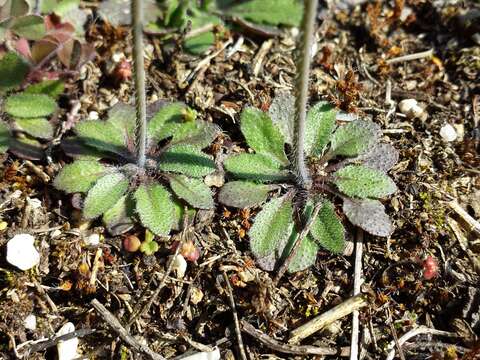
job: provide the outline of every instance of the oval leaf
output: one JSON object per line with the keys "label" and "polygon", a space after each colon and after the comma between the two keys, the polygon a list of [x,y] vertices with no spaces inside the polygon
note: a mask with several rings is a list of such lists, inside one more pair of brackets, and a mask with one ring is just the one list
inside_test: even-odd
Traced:
{"label": "oval leaf", "polygon": [[241,115],[241,130],[246,140],[248,145],[258,153],[267,155],[272,157],[279,162],[286,165],[288,162],[284,150],[284,146],[285,140],[280,131],[273,123],[269,116],[265,113],[258,109],[252,108],[245,108]]}
{"label": "oval leaf", "polygon": [[210,209],[214,208],[214,203],[211,190],[201,179],[190,178],[183,175],[173,175],[169,176],[170,184],[172,189],[178,197],[184,200],[192,206],[196,208],[205,209]]}
{"label": "oval leaf", "polygon": [[336,118],[336,110],[332,105],[326,102],[319,102],[308,111],[306,119],[305,132],[305,154],[312,156],[321,156],[330,139],[330,137],[335,126]]}
{"label": "oval leaf", "polygon": [[174,220],[174,204],[170,197],[170,193],[162,186],[158,184],[151,185],[141,185],[136,191],[134,195],[136,202],[136,210],[140,218],[142,224],[154,233],[158,235],[167,236],[172,228]]}
{"label": "oval leaf", "polygon": [[8,126],[2,121],[0,121],[0,153],[5,153],[8,149],[10,145],[11,137],[11,135]]}
{"label": "oval leaf", "polygon": [[291,144],[293,140],[293,121],[295,114],[295,97],[291,94],[289,92],[280,90],[275,92],[275,96],[271,104],[268,112],[270,117],[275,125],[277,125],[282,134],[284,138],[286,143]]}
{"label": "oval leaf", "polygon": [[44,20],[41,16],[35,15],[26,15],[13,19],[10,29],[16,34],[21,37],[25,38],[29,40],[39,40],[45,35],[46,29],[45,25]]}
{"label": "oval leaf", "polygon": [[[312,237],[307,235],[303,240],[298,249],[297,254],[293,257],[291,262],[288,268],[288,272],[292,273],[304,270],[315,264],[317,255],[319,249],[319,245],[317,243]],[[294,234],[298,234],[295,231]]]}
{"label": "oval leaf", "polygon": [[79,160],[64,166],[56,177],[53,184],[57,189],[62,190],[68,193],[83,192],[87,192],[104,173],[106,169],[103,165],[96,161]]}
{"label": "oval leaf", "polygon": [[15,122],[24,132],[34,137],[42,139],[51,139],[53,136],[54,130],[52,125],[47,119],[43,118],[16,118]]}
{"label": "oval leaf", "polygon": [[258,205],[262,203],[267,199],[269,191],[271,191],[274,187],[270,185],[258,184],[246,181],[233,181],[225,184],[221,189],[218,196],[219,202],[225,205],[240,208],[246,208]]}
{"label": "oval leaf", "polygon": [[392,168],[398,161],[399,157],[399,152],[391,144],[385,143],[380,143],[375,146],[367,153],[356,158],[352,159],[352,162],[359,162],[366,166],[370,168],[379,170],[383,172],[386,172]]}
{"label": "oval leaf", "polygon": [[239,154],[227,158],[224,163],[225,169],[237,178],[246,179],[263,182],[288,180],[289,176],[288,171],[282,170],[280,164],[272,159],[271,157],[261,154]]}
{"label": "oval leaf", "polygon": [[284,196],[270,201],[263,208],[256,216],[253,224],[249,231],[250,243],[251,250],[257,258],[264,258],[276,252],[279,243],[285,242],[289,237],[291,233],[293,225],[292,214],[293,213],[291,196],[285,195]]}
{"label": "oval leaf", "polygon": [[193,177],[203,177],[217,170],[215,164],[211,157],[192,145],[176,145],[171,147],[160,156],[159,161],[159,169],[165,171],[179,173]]}
{"label": "oval leaf", "polygon": [[361,228],[372,235],[386,237],[390,236],[393,232],[394,228],[389,217],[385,212],[384,206],[377,200],[372,200],[368,199],[364,200],[357,200],[345,198],[343,202],[343,211],[351,223]]}
{"label": "oval leaf", "polygon": [[151,140],[157,142],[173,135],[174,128],[183,122],[183,112],[187,105],[179,102],[173,103],[167,103],[160,107],[156,114],[152,117],[148,124],[148,135]]}
{"label": "oval leaf", "polygon": [[106,211],[103,215],[102,220],[106,227],[108,231],[111,235],[116,236],[124,233],[130,230],[133,226],[133,222],[132,217],[134,214],[135,203],[131,197],[126,195],[119,199],[115,205]]}
{"label": "oval leaf", "polygon": [[335,212],[334,205],[328,201],[325,201],[318,213],[317,217],[313,223],[309,234],[324,248],[334,253],[342,253],[345,247],[345,231],[343,225]]}
{"label": "oval leaf", "polygon": [[99,216],[114,206],[127,190],[129,185],[128,181],[123,174],[117,173],[113,173],[101,177],[89,191],[84,203],[83,215],[88,219],[91,219]]}
{"label": "oval leaf", "polygon": [[380,129],[378,125],[370,121],[362,120],[356,120],[340,127],[333,133],[331,140],[331,150],[334,155],[339,155],[351,157],[359,155],[368,151],[377,143],[380,136]]}
{"label": "oval leaf", "polygon": [[48,116],[56,110],[57,106],[55,100],[48,96],[41,94],[33,94],[21,93],[19,94],[13,95],[7,98],[5,102],[5,111],[12,116],[23,118],[36,118]]}
{"label": "oval leaf", "polygon": [[9,51],[0,61],[0,92],[6,91],[14,88],[20,85],[24,80],[29,71],[29,67],[27,63],[19,56],[15,53]]}
{"label": "oval leaf", "polygon": [[381,171],[373,169],[360,165],[350,165],[341,169],[335,173],[335,183],[341,192],[351,197],[366,198],[381,198],[392,194],[397,191],[397,187],[391,178]]}

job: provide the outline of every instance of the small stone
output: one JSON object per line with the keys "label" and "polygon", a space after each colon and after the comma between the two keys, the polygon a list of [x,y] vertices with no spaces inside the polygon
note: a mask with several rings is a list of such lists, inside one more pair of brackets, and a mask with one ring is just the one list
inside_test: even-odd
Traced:
{"label": "small stone", "polygon": [[404,99],[398,105],[400,112],[407,116],[407,118],[412,119],[417,118],[423,121],[427,119],[428,115],[415,99]]}
{"label": "small stone", "polygon": [[[79,339],[75,337],[69,340],[61,341],[57,344],[58,360],[72,360],[78,357],[77,349],[79,343]],[[56,334],[58,336],[65,335],[74,331],[75,331],[75,326],[70,322],[65,323]]]}
{"label": "small stone", "polygon": [[199,288],[195,287],[193,287],[191,291],[190,300],[190,302],[194,305],[195,305],[201,302],[204,296],[203,292]]}
{"label": "small stone", "polygon": [[53,239],[57,238],[62,235],[62,231],[59,229],[55,229],[55,230],[51,232],[50,237]]}
{"label": "small stone", "polygon": [[88,119],[91,120],[97,120],[99,119],[99,115],[98,112],[94,111],[90,111],[88,115]]}
{"label": "small stone", "polygon": [[96,233],[94,233],[90,235],[85,239],[86,244],[91,246],[95,246],[99,245],[100,241],[100,235]]}
{"label": "small stone", "polygon": [[175,272],[178,279],[182,279],[185,275],[187,267],[187,263],[183,256],[179,254],[178,254],[173,261],[172,266],[172,271]]}
{"label": "small stone", "polygon": [[33,236],[29,234],[18,234],[8,241],[7,246],[7,255],[6,259],[8,263],[15,266],[24,271],[30,269],[39,263],[40,259],[40,255],[34,246],[34,242],[35,240]]}
{"label": "small stone", "polygon": [[445,124],[440,130],[440,135],[444,141],[451,142],[455,141],[457,138],[457,133],[455,129],[452,125],[448,124]]}
{"label": "small stone", "polygon": [[214,173],[207,175],[204,180],[204,183],[209,187],[215,186],[216,187],[222,187],[225,181],[224,175],[218,172],[214,172]]}
{"label": "small stone", "polygon": [[8,223],[5,221],[0,221],[0,231],[4,230],[8,227]]}
{"label": "small stone", "polygon": [[114,63],[118,63],[125,58],[125,55],[122,53],[117,52],[112,55],[112,60]]}
{"label": "small stone", "polygon": [[32,331],[36,330],[36,316],[32,314],[29,314],[24,320],[24,324],[25,328]]}

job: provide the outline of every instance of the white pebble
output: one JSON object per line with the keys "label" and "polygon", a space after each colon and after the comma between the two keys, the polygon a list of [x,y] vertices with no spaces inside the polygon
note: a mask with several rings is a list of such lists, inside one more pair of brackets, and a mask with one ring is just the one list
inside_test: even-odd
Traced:
{"label": "white pebble", "polygon": [[179,254],[178,254],[173,261],[172,266],[172,271],[174,271],[175,272],[178,279],[182,279],[185,275],[187,268],[187,263],[183,256]]}
{"label": "white pebble", "polygon": [[209,352],[199,352],[189,356],[182,358],[184,360],[220,360],[220,352],[218,348],[215,348],[213,351]]}
{"label": "white pebble", "polygon": [[86,244],[92,246],[97,246],[100,242],[100,235],[96,233],[94,233],[90,235],[85,239]]}
{"label": "white pebble", "polygon": [[90,111],[88,115],[88,119],[91,120],[97,120],[99,119],[99,115],[98,112],[94,111]]}
{"label": "white pebble", "polygon": [[25,328],[32,331],[36,330],[36,316],[32,314],[29,314],[24,320],[24,324]]}
{"label": "white pebble", "polygon": [[35,240],[33,236],[29,234],[18,234],[8,241],[7,246],[7,254],[6,258],[7,262],[15,266],[24,271],[30,269],[39,263],[40,259],[40,255],[34,246],[34,242]]}
{"label": "white pebble", "polygon": [[442,138],[444,140],[448,142],[452,142],[456,140],[457,138],[457,133],[455,129],[452,125],[448,124],[445,124],[440,130],[440,135]]}
{"label": "white pebble", "polygon": [[[78,338],[72,338],[72,339],[61,341],[57,344],[58,360],[71,360],[77,358],[78,356],[77,350],[79,341]],[[58,336],[65,335],[74,331],[75,331],[75,327],[70,321],[62,326],[56,334]]]}
{"label": "white pebble", "polygon": [[112,55],[112,60],[114,63],[118,63],[125,58],[125,55],[122,53],[117,52]]}
{"label": "white pebble", "polygon": [[413,99],[405,99],[400,102],[398,106],[401,113],[405,114],[409,119],[417,118],[423,121],[427,120],[427,114],[422,107],[418,104],[417,100]]}

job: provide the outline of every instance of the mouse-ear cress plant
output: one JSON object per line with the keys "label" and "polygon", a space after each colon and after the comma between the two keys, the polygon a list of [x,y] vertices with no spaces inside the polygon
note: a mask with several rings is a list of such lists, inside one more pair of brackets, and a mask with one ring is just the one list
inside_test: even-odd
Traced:
{"label": "mouse-ear cress plant", "polygon": [[110,110],[107,120],[83,121],[74,128],[76,138],[67,139],[66,150],[76,148],[78,159],[61,170],[54,182],[56,187],[69,193],[86,193],[83,206],[83,215],[90,219],[102,216],[107,228],[113,233],[123,232],[131,226],[132,220],[137,217],[143,225],[157,235],[167,235],[174,226],[183,208],[178,202],[179,198],[195,208],[209,209],[215,207],[211,191],[203,181],[203,177],[215,171],[216,167],[212,157],[201,151],[212,142],[217,133],[217,127],[207,122],[195,120],[195,114],[182,103],[169,103],[161,101],[153,105],[153,115],[148,116],[145,98],[145,77],[143,65],[142,18],[140,2],[133,0],[132,5],[134,37],[134,59],[137,112],[133,107],[120,103]]}
{"label": "mouse-ear cress plant", "polygon": [[[224,185],[219,194],[219,201],[228,206],[243,208],[264,204],[249,231],[250,247],[260,266],[267,270],[273,270],[275,266],[289,258],[288,271],[293,272],[302,270],[314,264],[320,246],[334,253],[341,253],[345,245],[345,230],[335,204],[338,199],[343,202],[343,212],[350,222],[377,236],[389,236],[394,230],[380,200],[396,192],[396,186],[386,173],[398,160],[398,153],[391,145],[380,142],[381,132],[378,125],[369,120],[358,120],[337,126],[335,109],[323,101],[306,110],[310,52],[316,8],[316,1],[307,0],[302,25],[302,36],[297,63],[298,75],[296,86],[296,98],[284,93],[273,100],[268,114],[254,108],[245,108],[241,115],[241,130],[248,145],[256,153],[245,153],[229,156],[224,163],[225,169],[235,180]],[[296,244],[299,234],[310,221],[309,232],[301,242]],[[292,151],[287,155],[284,150],[287,144]],[[316,207],[316,218],[311,218]],[[270,197],[272,190],[277,194]]]}

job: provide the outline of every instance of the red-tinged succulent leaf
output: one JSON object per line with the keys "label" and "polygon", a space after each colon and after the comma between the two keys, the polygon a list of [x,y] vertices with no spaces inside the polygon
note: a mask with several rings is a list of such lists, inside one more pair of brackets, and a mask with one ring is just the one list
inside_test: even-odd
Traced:
{"label": "red-tinged succulent leaf", "polygon": [[10,30],[19,36],[25,38],[29,40],[39,40],[44,36],[46,31],[44,21],[42,17],[37,15],[26,15],[13,19],[10,25]]}
{"label": "red-tinged succulent leaf", "polygon": [[37,41],[32,45],[31,50],[31,57],[34,63],[37,64],[39,63],[57,49],[58,45],[57,43],[51,40],[46,39],[42,39],[42,40]]}
{"label": "red-tinged succulent leaf", "polygon": [[32,58],[32,56],[30,46],[27,39],[23,38],[19,38],[15,43],[15,48],[19,54],[23,56],[26,60],[31,60]]}

